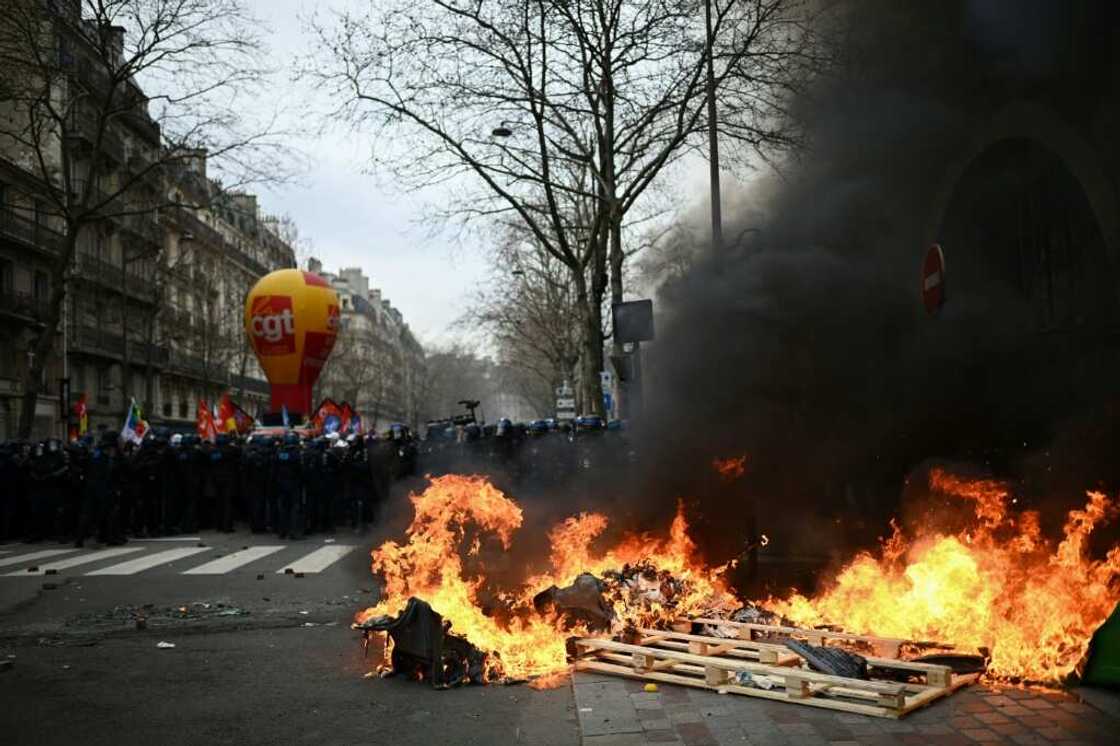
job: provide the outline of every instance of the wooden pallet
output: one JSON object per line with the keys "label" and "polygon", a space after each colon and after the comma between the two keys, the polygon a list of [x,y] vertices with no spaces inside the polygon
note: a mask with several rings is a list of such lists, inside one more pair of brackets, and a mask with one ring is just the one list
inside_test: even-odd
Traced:
{"label": "wooden pallet", "polygon": [[837,641],[869,645],[880,658],[898,658],[902,645],[949,650],[953,649],[953,645],[931,641],[920,641],[852,634],[824,629],[813,629],[732,621],[715,618],[697,618],[679,621],[683,624],[702,624],[736,629],[740,639],[754,639],[756,635],[774,635],[804,640],[812,645],[823,646],[829,641]]}
{"label": "wooden pallet", "polygon": [[[873,716],[897,719],[976,680],[978,675],[955,676],[948,667],[882,658],[867,658],[870,671],[900,671],[922,681],[910,684],[880,679],[863,680],[829,675],[809,670],[801,658],[782,646],[743,639],[728,639],[661,630],[640,630],[640,645],[595,638],[582,638],[574,642],[580,653],[574,669],[706,689],[722,693],[737,694]],[[738,683],[735,676],[742,672],[749,673],[755,681],[772,687],[768,689]]]}

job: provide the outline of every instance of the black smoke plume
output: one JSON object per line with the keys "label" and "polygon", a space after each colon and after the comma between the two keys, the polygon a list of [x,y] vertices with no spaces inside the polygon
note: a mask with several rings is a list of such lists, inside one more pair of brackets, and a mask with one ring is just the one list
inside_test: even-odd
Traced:
{"label": "black smoke plume", "polygon": [[[647,352],[646,413],[635,437],[647,446],[640,473],[623,487],[631,512],[667,516],[678,498],[692,499],[706,550],[727,557],[742,541],[752,500],[775,553],[846,556],[885,532],[911,474],[931,459],[966,461],[987,473],[1013,478],[1030,500],[1067,508],[1083,500],[1083,489],[1118,483],[1115,384],[1120,366],[1102,332],[1112,317],[1116,284],[1084,195],[1044,144],[1011,140],[993,145],[965,169],[940,215],[934,213],[947,173],[987,120],[1009,100],[1082,83],[1067,78],[1070,37],[1093,50],[1103,44],[1115,12],[1109,3],[1086,3],[1077,16],[1062,2],[899,3],[886,0],[842,4],[831,16],[842,62],[798,107],[810,135],[809,146],[776,175],[757,177],[735,202],[746,206],[728,217],[725,235],[743,237],[716,255],[705,251],[688,274],[659,288],[658,338]],[[946,246],[948,303],[936,318],[927,318],[919,296],[921,262],[931,236]],[[1082,289],[1042,290],[1035,278],[1060,248],[1077,267]],[[721,482],[710,467],[713,458],[748,455],[747,475],[733,486]],[[1017,204],[1041,202],[1033,235],[1000,199]],[[1056,215],[1077,229],[1058,244],[1048,223]],[[1046,265],[1048,280],[1072,276]],[[1023,249],[1025,237],[1038,239],[1030,251]]]}

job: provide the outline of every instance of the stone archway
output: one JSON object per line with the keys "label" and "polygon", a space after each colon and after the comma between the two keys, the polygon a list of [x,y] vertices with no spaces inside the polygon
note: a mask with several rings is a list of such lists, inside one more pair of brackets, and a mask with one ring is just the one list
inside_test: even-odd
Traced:
{"label": "stone archway", "polygon": [[1108,328],[1119,322],[1116,263],[1098,216],[1082,183],[1059,154],[1032,138],[1014,137],[995,141],[973,159],[961,173],[944,208],[937,236],[952,258],[953,318],[1002,324],[1004,333],[1023,334]]}
{"label": "stone archway", "polygon": [[1120,267],[1120,202],[1113,182],[1100,166],[1101,160],[1095,148],[1085,137],[1050,108],[1032,101],[1016,101],[1005,106],[978,129],[957,158],[948,164],[932,199],[923,234],[925,244],[939,240],[950,203],[967,170],[993,146],[1007,140],[1031,140],[1056,155],[1079,185],[1095,218],[1105,244],[1109,261],[1113,267]]}
{"label": "stone archway", "polygon": [[1021,102],[1007,107],[978,131],[960,157],[946,167],[930,207],[923,238],[944,244],[947,259],[948,301],[939,318],[923,326],[923,343],[945,354],[934,378],[950,393],[945,398],[958,432],[955,437],[988,457],[994,452],[1010,459],[1032,446],[1068,441],[1059,460],[1066,472],[1087,479],[1104,478],[1105,453],[1120,436],[1120,428],[1112,414],[1120,405],[1114,382],[1120,375],[1120,267],[1116,192],[1090,142],[1046,108]]}

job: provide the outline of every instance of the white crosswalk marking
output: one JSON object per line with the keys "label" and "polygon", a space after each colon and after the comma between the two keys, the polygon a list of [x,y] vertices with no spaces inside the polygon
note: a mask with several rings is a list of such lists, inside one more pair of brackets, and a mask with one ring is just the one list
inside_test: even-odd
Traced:
{"label": "white crosswalk marking", "polygon": [[210,547],[191,547],[189,548],[178,548],[147,555],[131,560],[116,564],[87,573],[91,576],[104,575],[132,575],[154,567],[205,552],[210,551]]}
{"label": "white crosswalk marking", "polygon": [[76,548],[68,548],[64,549],[58,549],[37,551],[29,554],[18,555],[11,557],[0,558],[0,566],[12,565],[22,563],[31,564],[35,564],[35,561],[64,554],[76,552]]}
{"label": "white crosswalk marking", "polygon": [[284,545],[277,546],[256,546],[241,550],[185,571],[181,574],[200,575],[216,575],[225,574],[252,562],[284,549]]}
{"label": "white crosswalk marking", "polygon": [[55,561],[46,562],[38,566],[35,572],[19,571],[7,574],[9,576],[41,576],[49,569],[63,570],[80,565],[93,563],[102,560],[131,553],[142,551],[143,547],[119,547],[86,553],[77,556]]}
{"label": "white crosswalk marking", "polygon": [[284,573],[286,569],[291,568],[293,572],[302,573],[318,573],[336,562],[348,553],[358,547],[351,545],[328,545],[315,550],[277,571],[277,574]]}

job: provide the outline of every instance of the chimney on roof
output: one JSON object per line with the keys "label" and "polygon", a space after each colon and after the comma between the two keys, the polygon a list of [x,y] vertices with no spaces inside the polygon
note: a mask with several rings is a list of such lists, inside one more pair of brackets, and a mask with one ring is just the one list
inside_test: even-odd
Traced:
{"label": "chimney on roof", "polygon": [[317,274],[322,274],[322,262],[318,259],[314,257],[308,258],[308,271]]}
{"label": "chimney on roof", "polygon": [[109,54],[109,59],[113,65],[117,65],[121,63],[123,55],[125,27],[117,25],[104,25],[102,28],[102,42],[106,47]]}
{"label": "chimney on roof", "polygon": [[189,170],[203,178],[206,178],[208,150],[205,148],[195,148],[185,152],[184,160]]}

